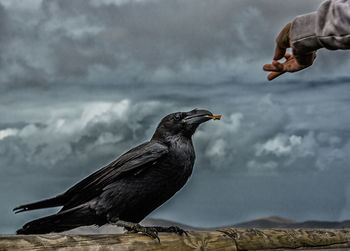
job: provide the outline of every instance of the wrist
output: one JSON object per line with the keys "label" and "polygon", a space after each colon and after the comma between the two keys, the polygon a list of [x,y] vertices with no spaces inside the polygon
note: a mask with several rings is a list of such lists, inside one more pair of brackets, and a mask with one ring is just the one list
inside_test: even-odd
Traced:
{"label": "wrist", "polygon": [[307,54],[296,54],[294,53],[295,51],[293,47],[293,55],[295,59],[299,65],[307,67],[313,64],[314,59],[315,61],[316,55],[316,51],[313,51]]}

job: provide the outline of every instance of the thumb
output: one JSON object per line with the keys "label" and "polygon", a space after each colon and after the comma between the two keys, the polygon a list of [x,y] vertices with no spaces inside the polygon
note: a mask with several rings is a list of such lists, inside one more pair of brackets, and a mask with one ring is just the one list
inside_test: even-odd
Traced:
{"label": "thumb", "polygon": [[283,58],[286,52],[286,49],[290,47],[290,33],[291,23],[288,23],[282,30],[279,34],[276,39],[276,46],[275,51],[274,60],[279,60]]}
{"label": "thumb", "polygon": [[277,45],[275,49],[275,53],[273,59],[274,60],[279,60],[283,58],[286,52],[286,48],[283,48]]}

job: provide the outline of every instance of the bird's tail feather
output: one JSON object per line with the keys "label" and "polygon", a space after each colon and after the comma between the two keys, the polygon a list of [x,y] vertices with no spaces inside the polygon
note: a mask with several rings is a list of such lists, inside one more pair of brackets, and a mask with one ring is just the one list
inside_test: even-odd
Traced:
{"label": "bird's tail feather", "polygon": [[55,207],[60,206],[64,204],[64,197],[61,195],[48,199],[32,203],[19,206],[13,209],[14,212],[17,213],[32,210],[44,208]]}
{"label": "bird's tail feather", "polygon": [[97,224],[96,220],[96,216],[92,215],[90,210],[86,207],[84,208],[78,207],[69,210],[45,217],[37,219],[27,223],[20,229],[15,232],[18,234],[25,234],[23,235],[32,234],[44,234],[54,232],[60,232],[65,231],[81,226]]}

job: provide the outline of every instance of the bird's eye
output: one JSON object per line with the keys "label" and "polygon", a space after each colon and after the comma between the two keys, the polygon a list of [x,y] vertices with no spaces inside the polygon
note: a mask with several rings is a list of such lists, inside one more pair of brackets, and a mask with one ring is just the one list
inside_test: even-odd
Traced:
{"label": "bird's eye", "polygon": [[179,121],[181,118],[180,114],[175,114],[174,119],[174,120]]}

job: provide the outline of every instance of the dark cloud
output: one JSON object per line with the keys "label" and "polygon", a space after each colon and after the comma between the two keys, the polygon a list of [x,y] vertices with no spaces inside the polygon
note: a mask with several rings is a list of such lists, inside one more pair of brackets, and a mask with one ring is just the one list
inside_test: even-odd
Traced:
{"label": "dark cloud", "polygon": [[[37,84],[45,85],[49,84],[96,83],[113,82],[118,84],[137,81],[146,82],[201,82],[220,81],[239,76],[240,79],[255,80],[262,77],[261,65],[270,60],[273,49],[274,38],[283,24],[289,21],[295,16],[315,9],[321,1],[315,0],[306,2],[300,1],[289,1],[279,5],[272,0],[258,1],[221,1],[219,5],[214,1],[207,0],[203,1],[198,0],[186,1],[180,0],[126,2],[112,1],[98,3],[94,1],[63,1],[52,0],[48,1],[34,1],[33,7],[26,11],[26,6],[19,8],[17,4],[7,4],[8,20],[13,37],[4,58],[7,60],[6,73],[2,79],[10,85]],[[336,66],[347,59],[343,59],[330,67],[336,71]],[[247,65],[256,69],[252,75]],[[283,7],[284,11],[275,11]]]}
{"label": "dark cloud", "polygon": [[3,57],[2,55],[5,49],[5,45],[8,39],[9,31],[7,25],[7,14],[5,9],[1,3],[0,4],[0,43],[0,69],[4,68],[3,67],[4,62],[3,61]]}
{"label": "dark cloud", "polygon": [[274,45],[274,38],[280,29],[296,15],[315,10],[321,1],[285,1],[279,3],[274,0],[211,1],[207,0],[124,1],[110,0],[99,1],[33,0],[27,2],[2,0],[0,7],[1,90],[0,95],[0,195],[4,202],[0,208],[1,221],[0,232],[12,232],[26,221],[54,211],[36,212],[14,216],[11,211],[14,206],[58,194],[76,182],[132,147],[150,138],[159,120],[170,112],[204,108],[224,115],[221,121],[209,122],[202,126],[194,137],[197,156],[195,171],[188,185],[172,200],[155,212],[152,216],[180,221],[200,226],[217,226],[246,220],[261,216],[278,215],[298,220],[320,219],[336,220],[349,218],[349,184],[347,180],[350,144],[349,98],[348,53],[320,51],[314,67],[295,75],[285,76],[271,84],[264,82],[265,74],[261,70],[262,65],[270,60]]}
{"label": "dark cloud", "polygon": [[[15,112],[13,119],[25,117],[21,113],[36,117],[37,123],[4,123],[0,132],[3,137],[0,141],[1,165],[4,177],[12,177],[3,181],[3,186],[13,187],[13,180],[22,187],[11,191],[21,193],[19,197],[3,194],[13,206],[27,201],[40,199],[63,191],[80,179],[107,163],[129,148],[150,138],[161,117],[176,110],[188,110],[195,107],[206,108],[223,115],[222,121],[208,123],[201,127],[194,138],[197,155],[196,169],[190,183],[171,201],[156,212],[153,216],[188,222],[198,225],[218,225],[228,221],[235,222],[260,216],[276,214],[296,219],[324,219],[333,220],[345,218],[347,182],[344,175],[347,171],[350,131],[345,127],[350,122],[348,116],[338,116],[346,113],[349,107],[347,96],[348,82],[337,84],[335,80],[329,85],[310,83],[289,83],[268,86],[264,83],[253,85],[234,83],[223,83],[215,85],[215,89],[205,88],[201,85],[178,85],[173,89],[160,85],[151,92],[149,86],[140,87],[135,94],[133,89],[122,91],[130,99],[123,99],[117,95],[118,87],[111,87],[101,96],[98,91],[81,88],[79,96],[72,102],[78,90],[69,94],[64,90],[55,89],[46,96],[40,97],[33,93],[37,102],[29,101],[25,110]],[[4,231],[13,231],[17,220],[7,207],[1,210],[9,219]],[[70,103],[49,101],[53,96],[65,94]],[[176,92],[183,93],[190,92],[195,99],[178,96]],[[163,92],[169,95],[168,100],[158,98]],[[23,221],[40,213],[21,216]],[[43,111],[38,103],[40,99],[47,106]],[[200,204],[203,212],[195,217],[194,212],[198,210]],[[334,201],[333,205],[324,206],[324,201]],[[211,204],[223,204],[213,208]],[[333,194],[338,194],[336,201]],[[318,196],[314,198],[316,189]],[[213,203],[214,198],[219,202]],[[309,205],[308,200],[314,201]]]}

